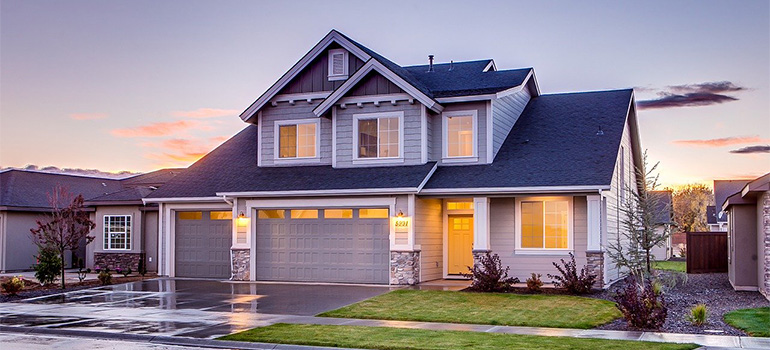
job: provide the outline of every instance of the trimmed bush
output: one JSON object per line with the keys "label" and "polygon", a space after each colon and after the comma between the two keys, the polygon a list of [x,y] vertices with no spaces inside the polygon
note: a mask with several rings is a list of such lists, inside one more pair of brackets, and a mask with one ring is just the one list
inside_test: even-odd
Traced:
{"label": "trimmed bush", "polygon": [[526,280],[527,287],[528,291],[532,293],[536,293],[540,292],[541,288],[543,285],[543,283],[541,279],[541,274],[539,274],[531,273],[531,277]]}
{"label": "trimmed bush", "polygon": [[15,276],[8,279],[3,282],[0,286],[5,293],[9,295],[15,295],[24,288],[25,284],[24,280],[23,280],[22,276]]}
{"label": "trimmed bush", "polygon": [[508,277],[509,266],[503,269],[500,259],[498,255],[487,252],[480,258],[480,262],[469,268],[471,274],[463,274],[463,276],[472,278],[472,284],[468,289],[483,292],[504,292],[510,290],[512,284],[519,282],[518,278],[514,278]]}
{"label": "trimmed bush", "polygon": [[584,265],[579,274],[578,275],[575,259],[573,254],[569,252],[570,260],[568,263],[564,259],[560,259],[561,263],[561,266],[555,262],[552,263],[559,273],[559,275],[554,275],[548,274],[548,277],[554,279],[554,285],[557,287],[566,289],[571,294],[577,295],[589,293],[597,277],[587,271],[587,269]]}
{"label": "trimmed bush", "polygon": [[112,277],[110,272],[108,268],[105,268],[101,270],[98,270],[98,276],[97,276],[102,285],[108,285],[112,284]]}

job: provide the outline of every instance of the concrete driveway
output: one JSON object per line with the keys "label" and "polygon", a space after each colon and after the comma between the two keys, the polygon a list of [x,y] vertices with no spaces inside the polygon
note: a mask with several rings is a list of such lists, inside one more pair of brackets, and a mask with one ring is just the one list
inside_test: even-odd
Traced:
{"label": "concrete driveway", "polygon": [[56,329],[151,335],[183,336],[201,338],[211,338],[254,327],[267,325],[294,317],[310,316],[357,302],[392,290],[386,286],[328,285],[231,282],[206,280],[164,279],[155,279],[112,286],[99,287],[3,304],[0,308],[0,326],[41,327]]}

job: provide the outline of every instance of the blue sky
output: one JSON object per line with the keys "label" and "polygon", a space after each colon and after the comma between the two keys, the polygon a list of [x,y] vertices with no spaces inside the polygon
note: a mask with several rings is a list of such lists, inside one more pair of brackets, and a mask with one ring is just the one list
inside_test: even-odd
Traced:
{"label": "blue sky", "polygon": [[637,100],[657,99],[660,93],[678,94],[711,92],[715,82],[730,82],[731,88],[716,91],[720,104],[709,98],[705,105],[646,109],[639,112],[642,143],[654,161],[660,161],[661,178],[668,185],[759,175],[770,170],[770,153],[729,153],[744,147],[770,145],[770,1],[609,1],[483,2],[443,1],[433,2],[299,1],[287,2],[239,1],[1,1],[0,6],[0,166],[49,165],[61,167],[145,171],[167,166],[184,166],[245,126],[237,116],[333,27],[401,65],[426,64],[428,54],[434,54],[439,62],[494,58],[499,69],[534,67],[543,93],[638,87]]}

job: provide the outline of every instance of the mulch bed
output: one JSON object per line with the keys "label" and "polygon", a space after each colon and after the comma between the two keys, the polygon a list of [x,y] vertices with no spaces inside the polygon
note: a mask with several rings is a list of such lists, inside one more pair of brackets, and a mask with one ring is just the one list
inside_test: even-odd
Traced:
{"label": "mulch bed", "polygon": [[[758,292],[741,292],[733,290],[730,284],[726,273],[715,273],[711,274],[688,274],[686,282],[668,291],[664,296],[668,306],[668,315],[663,328],[657,331],[675,333],[734,335],[747,335],[743,331],[736,329],[724,322],[723,315],[728,312],[738,309],[751,308],[770,306],[770,302]],[[706,304],[708,312],[707,323],[702,326],[696,326],[685,320],[691,308],[699,303]],[[637,330],[628,326],[624,319],[620,319],[596,328],[611,330]],[[589,296],[596,297],[612,301],[612,293],[622,287],[619,281],[608,290]],[[663,272],[669,274],[673,272]]]}
{"label": "mulch bed", "polygon": [[[4,293],[0,294],[0,302],[11,302],[31,298],[62,293],[101,286],[100,280],[89,280],[81,282],[68,282],[65,289],[61,289],[60,282],[47,285],[41,285],[36,282],[25,279],[25,288],[16,295],[8,295]],[[149,274],[144,277],[140,276],[118,277],[112,276],[112,284],[120,284],[154,278],[157,277]]]}

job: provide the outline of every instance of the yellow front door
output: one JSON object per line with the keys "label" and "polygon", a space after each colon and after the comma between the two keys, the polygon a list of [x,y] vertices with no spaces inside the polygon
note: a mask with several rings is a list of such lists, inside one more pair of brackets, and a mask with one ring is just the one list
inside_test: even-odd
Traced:
{"label": "yellow front door", "polygon": [[448,268],[447,273],[451,275],[463,273],[469,273],[468,267],[473,265],[473,257],[472,253],[473,245],[473,215],[448,215]]}

